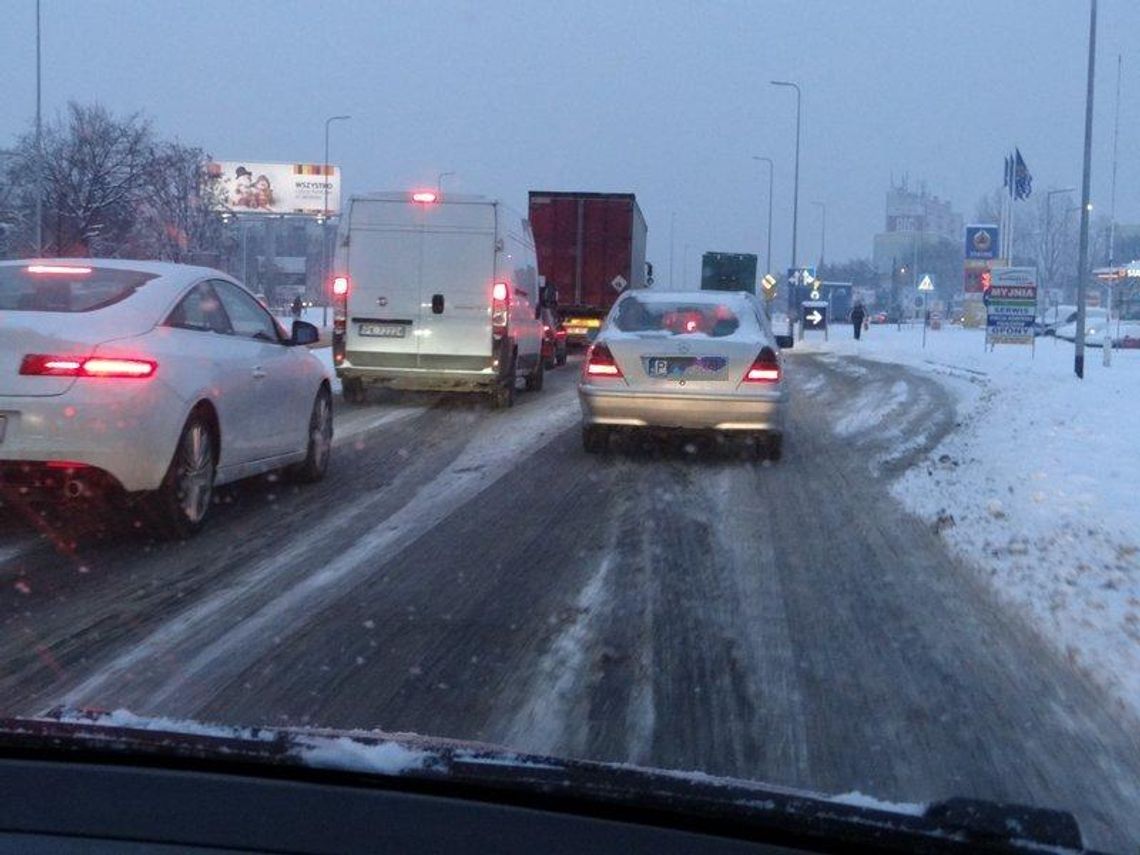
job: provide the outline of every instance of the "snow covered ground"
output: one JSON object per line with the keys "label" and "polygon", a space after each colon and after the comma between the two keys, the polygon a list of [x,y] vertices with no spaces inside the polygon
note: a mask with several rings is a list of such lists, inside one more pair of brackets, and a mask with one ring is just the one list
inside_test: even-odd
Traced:
{"label": "snow covered ground", "polygon": [[[1068,657],[1140,713],[1140,440],[1140,350],[1113,350],[1111,368],[1103,367],[1100,349],[1086,350],[1085,380],[1074,378],[1072,343],[1039,338],[1035,354],[1029,347],[1006,346],[987,352],[982,331],[956,328],[928,332],[924,349],[921,327],[874,326],[856,343],[847,325],[832,328],[830,342],[811,334],[795,350],[822,353],[837,361],[849,356],[907,365],[939,376],[958,396],[958,428],[920,465],[903,474],[891,487],[896,497],[938,530],[952,549],[978,568],[1006,602],[1026,611],[1040,632]],[[838,418],[836,432],[840,436],[869,415],[861,412]],[[879,412],[889,415],[891,401],[883,401]]]}

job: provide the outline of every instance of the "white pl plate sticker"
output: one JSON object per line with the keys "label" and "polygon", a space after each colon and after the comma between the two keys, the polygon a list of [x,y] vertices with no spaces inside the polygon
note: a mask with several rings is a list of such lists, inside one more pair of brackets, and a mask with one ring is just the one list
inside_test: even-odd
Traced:
{"label": "white pl plate sticker", "polygon": [[359,334],[363,336],[397,338],[406,338],[406,325],[400,324],[370,324],[366,323],[359,326]]}

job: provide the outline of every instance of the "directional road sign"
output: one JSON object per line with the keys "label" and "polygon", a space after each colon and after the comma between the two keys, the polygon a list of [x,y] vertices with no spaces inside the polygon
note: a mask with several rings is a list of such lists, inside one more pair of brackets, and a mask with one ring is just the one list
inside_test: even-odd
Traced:
{"label": "directional road sign", "polygon": [[802,305],[802,317],[805,331],[825,331],[827,327],[829,304],[825,301],[804,301]]}

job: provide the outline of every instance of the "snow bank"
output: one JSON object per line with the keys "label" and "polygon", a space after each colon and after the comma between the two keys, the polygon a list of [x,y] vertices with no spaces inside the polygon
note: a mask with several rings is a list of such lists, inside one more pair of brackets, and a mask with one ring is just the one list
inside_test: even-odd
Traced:
{"label": "snow bank", "polygon": [[[1088,671],[1140,713],[1140,513],[1135,509],[1140,482],[1140,350],[1113,350],[1111,367],[1103,367],[1100,349],[1086,350],[1085,380],[1074,378],[1072,343],[1039,338],[1037,348],[1005,346],[987,352],[982,331],[953,328],[928,332],[924,349],[921,327],[874,326],[856,343],[845,329],[837,329],[829,342],[798,341],[796,352],[824,353],[838,365],[848,356],[907,365],[933,374],[957,394],[959,427],[925,461],[902,475],[891,487],[895,496],[938,530],[950,547],[978,568],[1005,601],[1025,611],[1037,627],[1072,663]],[[836,425],[840,436],[865,423],[868,415],[858,411]],[[887,418],[898,402],[889,398],[877,400],[877,416]]]}

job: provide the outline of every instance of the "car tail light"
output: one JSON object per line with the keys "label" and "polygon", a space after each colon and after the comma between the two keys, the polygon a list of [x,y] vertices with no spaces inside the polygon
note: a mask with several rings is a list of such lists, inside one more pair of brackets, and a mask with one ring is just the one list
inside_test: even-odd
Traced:
{"label": "car tail light", "polygon": [[33,264],[26,267],[26,272],[33,274],[40,274],[79,275],[90,274],[93,268],[86,266],[59,265],[57,264]]}
{"label": "car tail light", "polygon": [[609,348],[603,344],[592,344],[588,352],[585,367],[586,374],[590,376],[619,378],[623,376]]}
{"label": "car tail light", "polygon": [[764,346],[744,377],[743,382],[760,383],[772,383],[779,382],[782,377],[777,355],[772,348]]}
{"label": "car tail light", "polygon": [[104,378],[148,378],[156,372],[157,364],[154,360],[132,358],[55,356],[38,354],[29,354],[24,357],[20,369],[20,375],[31,376],[89,377]]}
{"label": "car tail light", "polygon": [[492,288],[492,327],[494,337],[499,338],[506,335],[509,316],[509,288],[506,282],[495,282]]}

